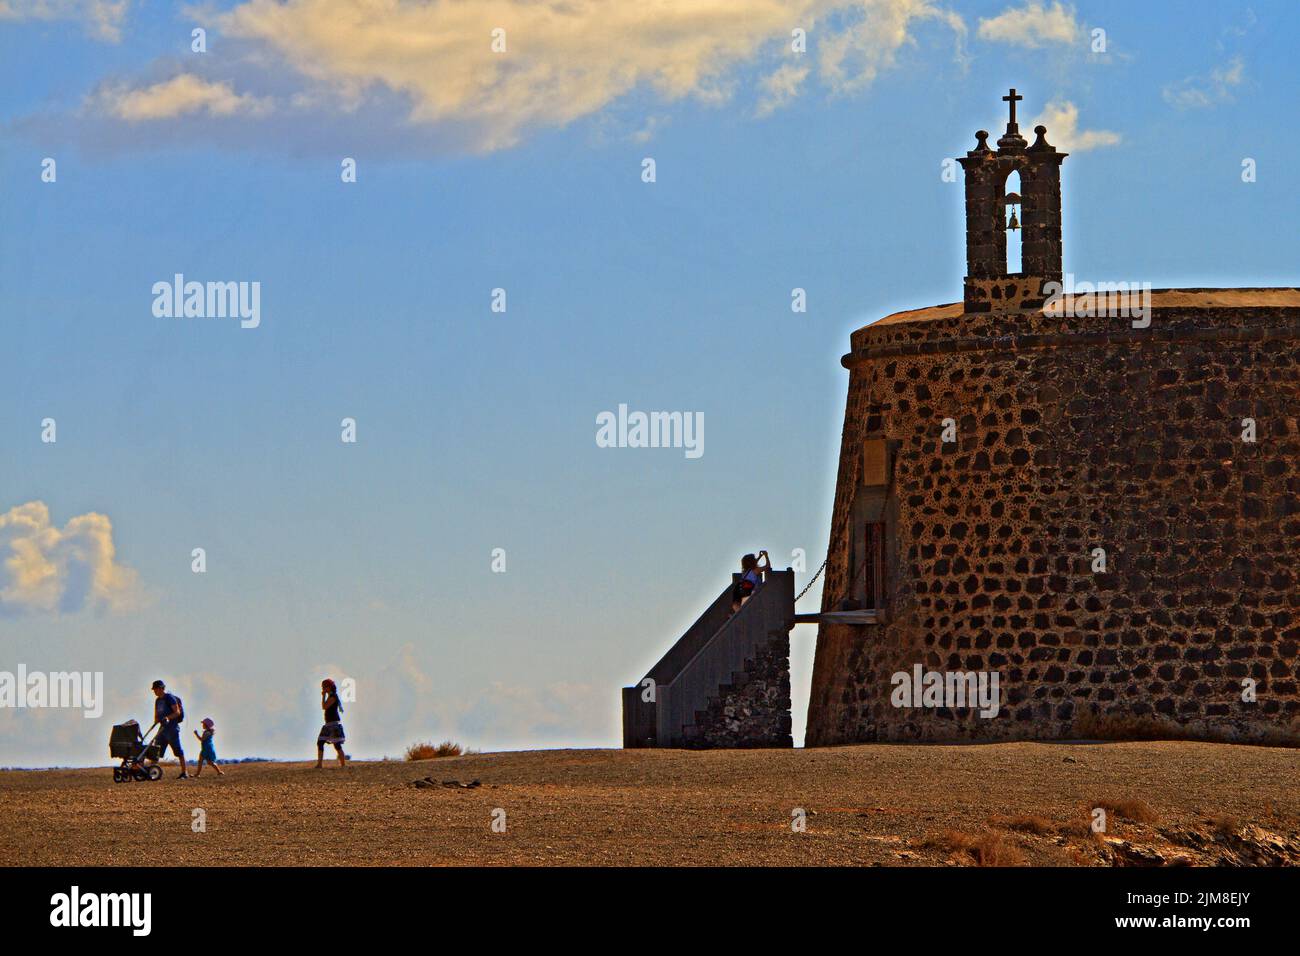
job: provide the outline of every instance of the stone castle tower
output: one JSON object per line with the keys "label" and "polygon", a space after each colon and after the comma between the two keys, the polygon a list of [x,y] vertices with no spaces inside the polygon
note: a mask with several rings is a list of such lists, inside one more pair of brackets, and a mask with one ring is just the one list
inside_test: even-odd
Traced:
{"label": "stone castle tower", "polygon": [[[843,360],[849,382],[822,610],[818,635],[807,731],[808,746],[871,741],[1051,739],[1157,728],[1226,739],[1300,741],[1300,289],[1126,290],[1104,285],[1076,299],[1058,297],[1062,278],[1060,154],[1039,125],[1031,145],[1019,133],[1012,90],[1010,123],[993,151],[983,130],[964,158],[967,264],[963,301],[892,315],[855,332]],[[899,697],[932,674],[947,689],[997,675],[999,710],[988,717],[959,697]],[[1023,225],[1020,269],[1008,271],[1007,232]],[[1006,190],[1012,173],[1021,191]]]}

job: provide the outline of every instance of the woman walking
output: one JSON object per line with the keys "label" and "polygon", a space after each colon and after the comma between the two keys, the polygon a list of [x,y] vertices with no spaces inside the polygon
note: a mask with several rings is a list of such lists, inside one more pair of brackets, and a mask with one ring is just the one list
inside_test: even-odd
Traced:
{"label": "woman walking", "polygon": [[319,733],[317,742],[318,758],[315,768],[322,769],[324,746],[328,743],[334,746],[340,767],[346,766],[346,758],[342,747],[346,739],[341,721],[342,709],[336,686],[333,680],[326,678],[321,685],[321,704],[324,714],[324,723]]}

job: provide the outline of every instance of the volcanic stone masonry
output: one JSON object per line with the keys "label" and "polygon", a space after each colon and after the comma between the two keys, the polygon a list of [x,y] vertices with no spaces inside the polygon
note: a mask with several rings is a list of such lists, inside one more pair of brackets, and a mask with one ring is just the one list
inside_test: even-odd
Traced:
{"label": "volcanic stone masonry", "polygon": [[[1145,318],[1053,306],[1046,283],[1060,280],[1060,154],[1047,145],[1043,126],[1029,148],[1015,129],[1014,115],[995,153],[982,130],[966,159],[968,273],[963,302],[893,315],[855,332],[843,363],[850,373],[822,610],[875,609],[879,623],[819,625],[806,744],[1070,738],[1153,726],[1201,738],[1300,743],[1300,291],[1296,289],[1189,289],[1151,291]],[[919,664],[929,671],[998,673],[1002,709],[990,719],[970,707],[895,706],[893,676]],[[1006,273],[1003,215],[1007,206],[1023,206],[1025,272]],[[1024,196],[1004,193],[1010,171],[1020,172]]]}
{"label": "volcanic stone masonry", "polygon": [[719,688],[718,696],[710,698],[707,710],[698,715],[696,731],[688,746],[698,748],[753,748],[792,747],[791,691],[789,667],[789,633],[784,633],[759,651],[732,685]]}

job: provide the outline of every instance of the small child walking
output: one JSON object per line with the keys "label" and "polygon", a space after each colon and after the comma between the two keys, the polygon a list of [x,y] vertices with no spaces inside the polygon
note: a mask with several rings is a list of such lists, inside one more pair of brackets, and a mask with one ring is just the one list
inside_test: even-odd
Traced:
{"label": "small child walking", "polygon": [[210,764],[218,775],[225,775],[218,765],[213,742],[215,732],[213,719],[206,718],[200,723],[204,729],[201,736],[198,731],[193,732],[199,740],[201,748],[195,775],[199,776],[205,761]]}

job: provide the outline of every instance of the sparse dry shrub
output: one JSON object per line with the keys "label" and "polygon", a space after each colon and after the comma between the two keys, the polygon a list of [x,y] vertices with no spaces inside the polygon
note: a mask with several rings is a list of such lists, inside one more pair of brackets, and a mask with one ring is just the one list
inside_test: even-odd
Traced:
{"label": "sparse dry shrub", "polygon": [[1125,799],[1101,799],[1093,801],[1090,806],[1103,808],[1108,814],[1112,814],[1133,822],[1145,824],[1153,824],[1159,822],[1159,816],[1150,805],[1139,799]]}
{"label": "sparse dry shrub", "polygon": [[1083,840],[1099,846],[1104,845],[1105,841],[1103,834],[1092,829],[1090,816],[1085,818],[1072,820],[1058,826],[1055,831],[1061,836]]}
{"label": "sparse dry shrub", "polygon": [[956,830],[949,829],[936,834],[925,837],[919,844],[921,848],[932,849],[940,849],[952,852],[966,852],[974,845],[975,838]]}
{"label": "sparse dry shrub", "polygon": [[1077,848],[1070,848],[1068,856],[1069,860],[1076,866],[1092,866],[1095,862],[1094,858],[1090,857],[1083,849]]}
{"label": "sparse dry shrub", "polygon": [[975,837],[955,830],[947,830],[925,838],[920,843],[921,848],[941,849],[954,853],[963,853],[969,856],[977,866],[987,867],[1026,866],[1026,858],[1019,848],[1007,835],[989,830]]}
{"label": "sparse dry shrub", "polygon": [[1287,812],[1279,809],[1275,802],[1270,799],[1259,813],[1260,822],[1268,824],[1270,828],[1277,830],[1300,830],[1300,816],[1292,812]]}
{"label": "sparse dry shrub", "polygon": [[1228,836],[1237,833],[1243,826],[1242,821],[1238,818],[1228,814],[1213,814],[1207,819],[1216,833],[1224,836]]}
{"label": "sparse dry shrub", "polygon": [[406,761],[416,761],[451,756],[461,756],[464,752],[460,745],[451,741],[444,741],[436,746],[431,742],[422,742],[411,745],[406,751],[405,756]]}
{"label": "sparse dry shrub", "polygon": [[1004,834],[995,832],[986,832],[977,840],[970,852],[979,867],[1014,867],[1027,865],[1027,861],[1023,853],[1013,840]]}
{"label": "sparse dry shrub", "polygon": [[995,825],[1000,825],[1009,830],[1043,836],[1053,832],[1053,828],[1050,822],[1043,817],[1032,815],[1017,815],[997,821]]}

